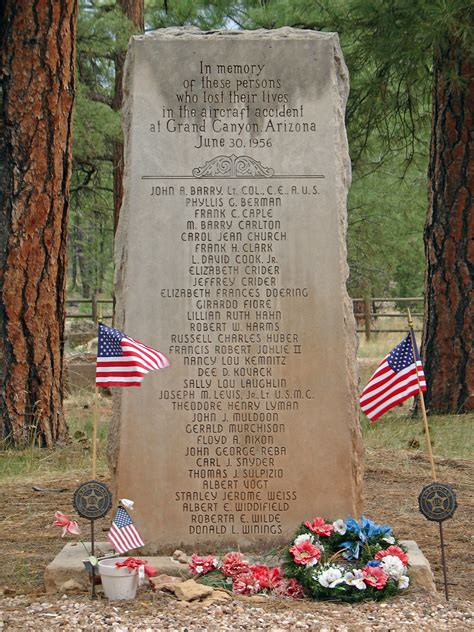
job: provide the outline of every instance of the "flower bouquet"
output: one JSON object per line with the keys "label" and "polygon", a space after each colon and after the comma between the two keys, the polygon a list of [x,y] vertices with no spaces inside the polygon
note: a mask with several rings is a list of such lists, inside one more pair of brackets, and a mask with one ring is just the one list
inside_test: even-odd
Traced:
{"label": "flower bouquet", "polygon": [[305,596],[302,587],[296,579],[284,577],[282,570],[279,566],[271,567],[261,564],[252,564],[239,552],[229,552],[220,560],[212,555],[201,557],[193,553],[189,567],[191,573],[203,583],[216,587],[225,588],[242,595],[254,595],[258,593],[267,594],[273,594],[286,597],[301,598]]}
{"label": "flower bouquet", "polygon": [[303,523],[297,531],[293,540],[285,549],[283,569],[285,577],[297,580],[304,588],[306,594],[315,599],[327,600],[358,601],[365,599],[380,600],[396,593],[400,590],[408,587],[409,579],[407,574],[408,558],[405,552],[393,537],[391,528],[387,525],[379,525],[363,516],[360,521],[350,518],[327,523],[321,516]]}

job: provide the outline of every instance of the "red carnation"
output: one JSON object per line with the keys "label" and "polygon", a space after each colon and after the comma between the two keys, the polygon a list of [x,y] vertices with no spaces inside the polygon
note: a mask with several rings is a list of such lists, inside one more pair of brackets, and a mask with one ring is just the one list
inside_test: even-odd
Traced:
{"label": "red carnation", "polygon": [[386,585],[389,577],[379,566],[375,567],[367,566],[362,569],[362,571],[364,580],[366,584],[375,588],[379,590],[383,589]]}
{"label": "red carnation", "polygon": [[325,523],[324,519],[320,517],[315,517],[312,523],[308,521],[303,524],[314,533],[320,536],[329,537],[335,528],[332,524]]}
{"label": "red carnation", "polygon": [[394,556],[399,558],[402,562],[404,566],[408,566],[408,555],[399,547],[395,545],[392,545],[382,551],[378,551],[375,555],[375,560],[380,560],[387,556]]}
{"label": "red carnation", "polygon": [[249,563],[243,557],[241,553],[237,552],[231,552],[226,554],[222,562],[221,571],[225,576],[234,577],[240,574],[249,572]]}
{"label": "red carnation", "polygon": [[219,566],[218,562],[216,558],[212,555],[200,557],[194,553],[191,558],[191,562],[189,564],[189,569],[193,575],[202,575],[214,570]]}
{"label": "red carnation", "polygon": [[251,565],[250,569],[254,576],[258,581],[260,585],[261,589],[268,589],[272,590],[280,583],[282,578],[281,571],[279,567],[270,568],[266,566],[262,565]]}
{"label": "red carnation", "polygon": [[306,565],[307,567],[316,565],[321,556],[321,550],[309,541],[305,540],[289,548],[289,551],[293,556],[295,564]]}
{"label": "red carnation", "polygon": [[241,573],[233,577],[233,591],[236,593],[246,595],[252,595],[260,591],[262,588],[257,578],[250,570],[245,573]]}
{"label": "red carnation", "polygon": [[294,578],[289,579],[283,578],[274,589],[274,592],[278,595],[297,599],[298,598],[304,598],[305,594],[302,585]]}

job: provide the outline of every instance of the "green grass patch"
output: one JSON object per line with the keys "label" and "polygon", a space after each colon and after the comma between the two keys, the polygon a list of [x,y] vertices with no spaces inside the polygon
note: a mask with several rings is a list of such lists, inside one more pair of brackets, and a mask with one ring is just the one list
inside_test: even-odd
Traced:
{"label": "green grass patch", "polygon": [[[93,400],[91,393],[84,393],[66,401],[66,415],[69,431],[69,439],[67,444],[53,449],[41,448],[33,445],[24,449],[0,449],[0,483],[5,483],[27,479],[42,481],[65,475],[81,475],[92,469],[92,458]],[[107,400],[102,400],[100,404],[97,434],[98,457],[97,462],[97,474],[108,474],[105,452],[110,414],[109,410],[104,411],[104,407],[109,405]]]}
{"label": "green grass patch", "polygon": [[[407,449],[418,450],[426,453],[427,446],[421,414],[415,417],[389,412],[374,423],[370,423],[364,416],[361,422],[364,443],[368,448],[375,449],[381,448],[388,449]],[[458,415],[428,416],[433,455],[451,458],[474,459],[474,414],[465,415]]]}

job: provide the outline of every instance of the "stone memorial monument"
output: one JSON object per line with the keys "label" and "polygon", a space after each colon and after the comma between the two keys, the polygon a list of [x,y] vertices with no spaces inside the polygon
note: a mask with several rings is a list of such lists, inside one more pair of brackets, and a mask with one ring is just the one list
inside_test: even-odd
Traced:
{"label": "stone memorial monument", "polygon": [[117,496],[135,499],[134,519],[150,551],[170,552],[177,547],[203,552],[234,547],[259,551],[288,539],[301,521],[320,515],[333,519],[361,513],[361,446],[356,398],[355,325],[346,289],[346,197],[351,178],[344,119],[348,77],[336,34],[286,29],[271,31],[203,33],[195,29],[167,29],[132,38],[127,58],[125,82],[125,197],[116,239],[116,327],[169,355],[171,368],[147,375],[141,388],[116,389],[116,410],[109,446]]}

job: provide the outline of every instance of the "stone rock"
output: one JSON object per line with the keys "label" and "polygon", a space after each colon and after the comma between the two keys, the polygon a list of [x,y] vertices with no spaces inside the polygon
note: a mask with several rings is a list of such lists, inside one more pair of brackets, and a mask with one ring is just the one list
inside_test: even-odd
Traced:
{"label": "stone rock", "polygon": [[11,596],[16,594],[16,590],[7,586],[3,586],[5,587],[0,588],[0,594],[3,595],[7,596]]}
{"label": "stone rock", "polygon": [[97,333],[97,325],[94,321],[90,319],[80,318],[70,318],[66,319],[65,328],[65,336],[72,333],[77,334],[91,334],[96,337]]}
{"label": "stone rock", "polygon": [[184,552],[180,550],[178,550],[174,551],[172,558],[182,563],[187,564],[191,561],[191,557],[189,556]]}
{"label": "stone rock", "polygon": [[247,597],[248,601],[250,601],[254,603],[263,603],[268,602],[269,597],[268,596],[260,595],[252,595]]}
{"label": "stone rock", "polygon": [[408,554],[410,586],[414,588],[419,588],[427,591],[433,594],[437,593],[432,571],[429,562],[420,549],[415,541],[409,540],[404,540],[400,542],[406,549]]}
{"label": "stone rock", "polygon": [[203,606],[207,606],[212,605],[216,603],[222,603],[232,601],[233,597],[230,593],[224,590],[214,589],[212,593],[202,601]]}
{"label": "stone rock", "polygon": [[87,350],[89,353],[96,352],[97,352],[98,340],[98,338],[94,338],[87,343]]}
{"label": "stone rock", "polygon": [[66,384],[68,392],[72,393],[86,389],[91,389],[95,388],[96,355],[88,354],[82,354],[80,355],[71,355],[66,357],[65,367],[66,373]]}
{"label": "stone rock", "polygon": [[64,593],[75,592],[79,592],[83,591],[83,584],[73,579],[70,579],[65,582],[59,587],[59,592]]}
{"label": "stone rock", "polygon": [[153,591],[163,590],[167,590],[172,592],[172,586],[177,583],[183,581],[178,577],[165,574],[161,574],[154,577],[149,578],[149,582],[151,586]]}
{"label": "stone rock", "polygon": [[213,594],[213,588],[196,582],[192,579],[173,585],[170,588],[179,600],[189,602],[197,600],[201,600]]}

